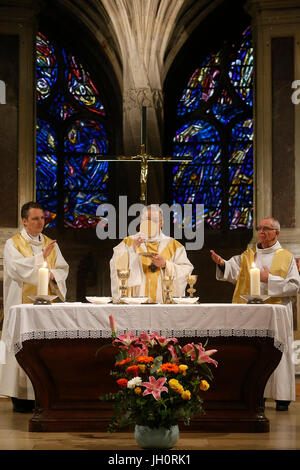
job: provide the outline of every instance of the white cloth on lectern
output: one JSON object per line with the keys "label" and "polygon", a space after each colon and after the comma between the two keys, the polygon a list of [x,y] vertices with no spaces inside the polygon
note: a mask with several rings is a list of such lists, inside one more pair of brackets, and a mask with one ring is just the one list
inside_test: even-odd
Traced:
{"label": "white cloth on lectern", "polygon": [[[267,382],[264,393],[264,398],[271,398],[277,400],[295,400],[295,367],[292,361],[292,344],[294,339],[293,332],[293,325],[290,324],[289,339],[287,347],[283,353],[280,363]],[[300,278],[294,257],[293,257],[286,278],[269,274],[268,283],[261,282],[261,295],[266,295],[282,297],[282,305],[285,305],[292,313],[292,297],[297,295],[300,285]],[[216,273],[217,280],[228,281],[234,284],[236,283],[240,272],[241,255],[238,255],[225,262],[225,267],[224,274],[217,264]],[[261,269],[265,266],[270,269],[275,252],[282,247],[278,241],[271,247],[263,249],[256,247],[255,265]]]}

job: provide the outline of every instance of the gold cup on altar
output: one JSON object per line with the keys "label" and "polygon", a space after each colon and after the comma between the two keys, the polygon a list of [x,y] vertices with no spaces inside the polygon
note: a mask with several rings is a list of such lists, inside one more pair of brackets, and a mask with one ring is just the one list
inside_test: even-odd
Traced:
{"label": "gold cup on altar", "polygon": [[172,276],[164,275],[162,281],[163,281],[164,297],[164,303],[166,304],[170,304],[174,303],[172,296],[173,284],[174,276]]}
{"label": "gold cup on altar", "polygon": [[187,289],[187,293],[188,291],[190,297],[194,297],[194,294],[196,291],[193,286],[195,285],[197,281],[198,275],[188,275],[186,278],[188,285],[189,283],[189,288]]}
{"label": "gold cup on altar", "polygon": [[118,277],[121,282],[121,284],[120,289],[121,293],[120,297],[126,297],[127,291],[127,281],[129,277],[130,273],[130,270],[128,269],[117,269],[117,273]]}

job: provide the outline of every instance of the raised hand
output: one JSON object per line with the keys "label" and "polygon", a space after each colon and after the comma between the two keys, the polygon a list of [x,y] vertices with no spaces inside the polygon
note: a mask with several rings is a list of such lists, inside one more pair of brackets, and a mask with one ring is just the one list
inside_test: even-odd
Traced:
{"label": "raised hand", "polygon": [[46,260],[48,256],[49,256],[52,251],[54,247],[54,245],[56,242],[56,240],[53,241],[43,249],[43,256],[45,260]]}
{"label": "raised hand", "polygon": [[212,250],[210,250],[212,260],[217,264],[221,266],[224,266],[225,264],[225,262],[223,258],[217,254]]}

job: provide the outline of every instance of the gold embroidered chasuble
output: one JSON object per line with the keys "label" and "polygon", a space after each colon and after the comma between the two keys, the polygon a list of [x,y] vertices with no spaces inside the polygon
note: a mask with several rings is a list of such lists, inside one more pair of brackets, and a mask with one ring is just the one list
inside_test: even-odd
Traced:
{"label": "gold embroidered chasuble", "polygon": [[[159,268],[156,271],[152,272],[150,268],[151,262],[152,264],[151,258],[147,257],[141,256],[141,259],[143,271],[146,277],[145,284],[145,296],[150,297],[153,302],[156,302],[157,294],[157,288],[161,271]],[[177,249],[183,245],[175,239],[171,239],[164,248],[159,254],[165,258],[165,260],[170,261],[174,255]],[[158,254],[159,242],[146,242],[147,251],[154,254]],[[133,242],[132,238],[128,237],[124,239],[124,243],[129,247],[131,246]],[[145,252],[141,246],[138,249],[139,254]]]}
{"label": "gold embroidered chasuble", "polygon": [[[12,237],[13,242],[17,250],[26,258],[34,256],[30,243],[23,237],[20,232]],[[22,303],[32,303],[32,300],[28,298],[28,295],[37,295],[37,285],[33,285],[25,282],[24,281],[22,289]],[[56,256],[55,246],[50,254],[47,258],[47,262],[48,268],[53,269],[55,268]],[[53,240],[43,234],[43,248],[50,244]],[[52,292],[49,284],[48,295],[55,294],[55,292]]]}
{"label": "gold embroidered chasuble", "polygon": [[[238,278],[233,296],[232,303],[246,303],[247,301],[241,298],[240,295],[249,295],[250,291],[250,270],[255,260],[256,251],[256,247],[247,249],[242,255],[241,260],[240,272]],[[288,251],[280,247],[275,253],[271,264],[270,271],[269,271],[271,275],[279,276],[285,279],[288,273],[289,268],[293,254]],[[275,304],[282,303],[282,297],[272,297],[265,302]]]}

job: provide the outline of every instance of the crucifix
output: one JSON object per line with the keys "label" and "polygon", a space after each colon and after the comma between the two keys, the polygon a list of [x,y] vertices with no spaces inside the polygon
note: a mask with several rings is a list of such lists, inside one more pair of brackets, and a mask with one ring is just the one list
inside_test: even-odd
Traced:
{"label": "crucifix", "polygon": [[100,155],[105,158],[100,160],[96,159],[97,162],[104,161],[114,161],[118,160],[127,161],[140,161],[140,202],[145,205],[147,205],[147,191],[148,169],[148,162],[167,162],[171,163],[180,162],[191,162],[193,157],[186,156],[182,157],[170,156],[161,157],[163,156],[155,156],[151,155],[146,152],[146,108],[144,105],[142,108],[141,131],[141,149],[139,154],[132,156],[115,156]]}

